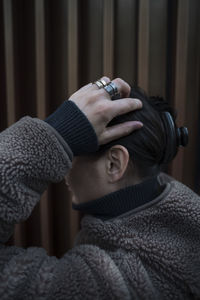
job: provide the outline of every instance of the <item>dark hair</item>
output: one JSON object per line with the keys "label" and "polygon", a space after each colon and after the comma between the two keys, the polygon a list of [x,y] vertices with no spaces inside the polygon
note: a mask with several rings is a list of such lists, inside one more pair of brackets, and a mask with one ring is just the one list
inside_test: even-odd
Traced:
{"label": "dark hair", "polygon": [[[162,160],[166,147],[166,136],[168,133],[166,131],[160,114],[165,111],[171,113],[176,129],[177,127],[175,121],[178,113],[169,105],[169,103],[162,98],[157,96],[148,97],[142,89],[138,87],[131,88],[130,98],[139,98],[142,101],[143,105],[142,109],[136,110],[120,116],[115,117],[108,125],[109,126],[115,125],[127,121],[132,121],[137,120],[142,122],[144,126],[141,128],[126,136],[111,142],[105,145],[101,145],[97,153],[101,154],[110,148],[111,146],[119,144],[127,148],[129,153],[131,162],[134,163],[138,176],[142,178],[158,174],[161,170]],[[177,150],[169,162],[176,156],[178,150],[177,146]]]}

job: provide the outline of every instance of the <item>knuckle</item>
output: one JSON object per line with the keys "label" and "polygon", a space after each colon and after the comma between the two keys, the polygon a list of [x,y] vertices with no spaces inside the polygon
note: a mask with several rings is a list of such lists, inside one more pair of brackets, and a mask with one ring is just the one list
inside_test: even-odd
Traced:
{"label": "knuckle", "polygon": [[129,84],[125,81],[122,79],[118,77],[119,78],[114,79],[114,81],[117,86],[120,90],[125,91],[123,92],[127,95],[130,94],[131,88]]}
{"label": "knuckle", "polygon": [[103,76],[101,79],[105,80],[107,84],[108,83],[110,82],[110,78],[106,76]]}
{"label": "knuckle", "polygon": [[119,86],[123,85],[124,81],[122,79],[118,77],[119,78],[116,78],[113,80],[117,86]]}
{"label": "knuckle", "polygon": [[142,107],[141,102],[142,101],[138,100],[134,99],[134,101],[132,98],[129,104],[130,105],[129,108],[130,110],[134,110],[138,109]]}
{"label": "knuckle", "polygon": [[135,104],[136,108],[142,108],[143,105],[142,101],[138,100],[140,99],[135,99]]}
{"label": "knuckle", "polygon": [[130,94],[131,89],[130,85],[126,82],[124,80],[124,85],[126,88],[129,94]]}

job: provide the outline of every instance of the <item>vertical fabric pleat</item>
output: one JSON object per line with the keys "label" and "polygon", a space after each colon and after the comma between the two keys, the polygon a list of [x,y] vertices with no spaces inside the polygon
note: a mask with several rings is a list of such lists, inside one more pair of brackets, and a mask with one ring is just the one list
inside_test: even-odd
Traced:
{"label": "vertical fabric pleat", "polygon": [[[187,148],[180,148],[178,155],[167,169],[170,174],[196,191],[200,194],[200,138],[200,24],[199,20],[200,10],[200,0],[90,0],[1,0],[0,5],[0,63],[1,67],[0,78],[1,83],[0,94],[1,107],[0,114],[0,131],[4,129],[26,115],[44,119],[75,91],[86,83],[93,82],[105,74],[110,78],[121,77],[133,85],[138,85],[151,95],[159,95],[167,99],[178,111],[177,122],[179,126],[187,126],[190,134],[189,144]],[[57,184],[50,184],[29,219],[21,224],[16,225],[14,236],[8,243],[24,247],[33,246],[43,246],[50,255],[60,256],[74,245],[74,239],[80,227],[80,221],[83,215],[71,209],[71,195],[63,181]]]}

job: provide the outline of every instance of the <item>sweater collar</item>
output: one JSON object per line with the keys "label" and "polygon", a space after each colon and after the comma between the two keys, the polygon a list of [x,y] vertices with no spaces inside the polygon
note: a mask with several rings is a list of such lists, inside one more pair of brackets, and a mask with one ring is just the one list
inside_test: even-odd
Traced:
{"label": "sweater collar", "polygon": [[102,197],[83,203],[76,204],[72,202],[72,208],[83,212],[87,214],[90,214],[103,220],[111,218],[118,216],[139,206],[143,205],[152,200],[160,194],[162,190],[156,175],[146,180],[141,183],[123,188],[114,192],[108,194]]}

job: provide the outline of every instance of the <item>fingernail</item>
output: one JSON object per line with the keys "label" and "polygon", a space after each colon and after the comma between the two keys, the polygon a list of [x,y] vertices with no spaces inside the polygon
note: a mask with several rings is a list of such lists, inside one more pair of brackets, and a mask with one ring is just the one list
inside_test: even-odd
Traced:
{"label": "fingernail", "polygon": [[138,106],[141,107],[142,107],[143,103],[142,105],[142,101],[138,100],[135,100]]}
{"label": "fingernail", "polygon": [[137,126],[138,125],[141,127],[143,127],[143,123],[141,122],[137,122]]}

